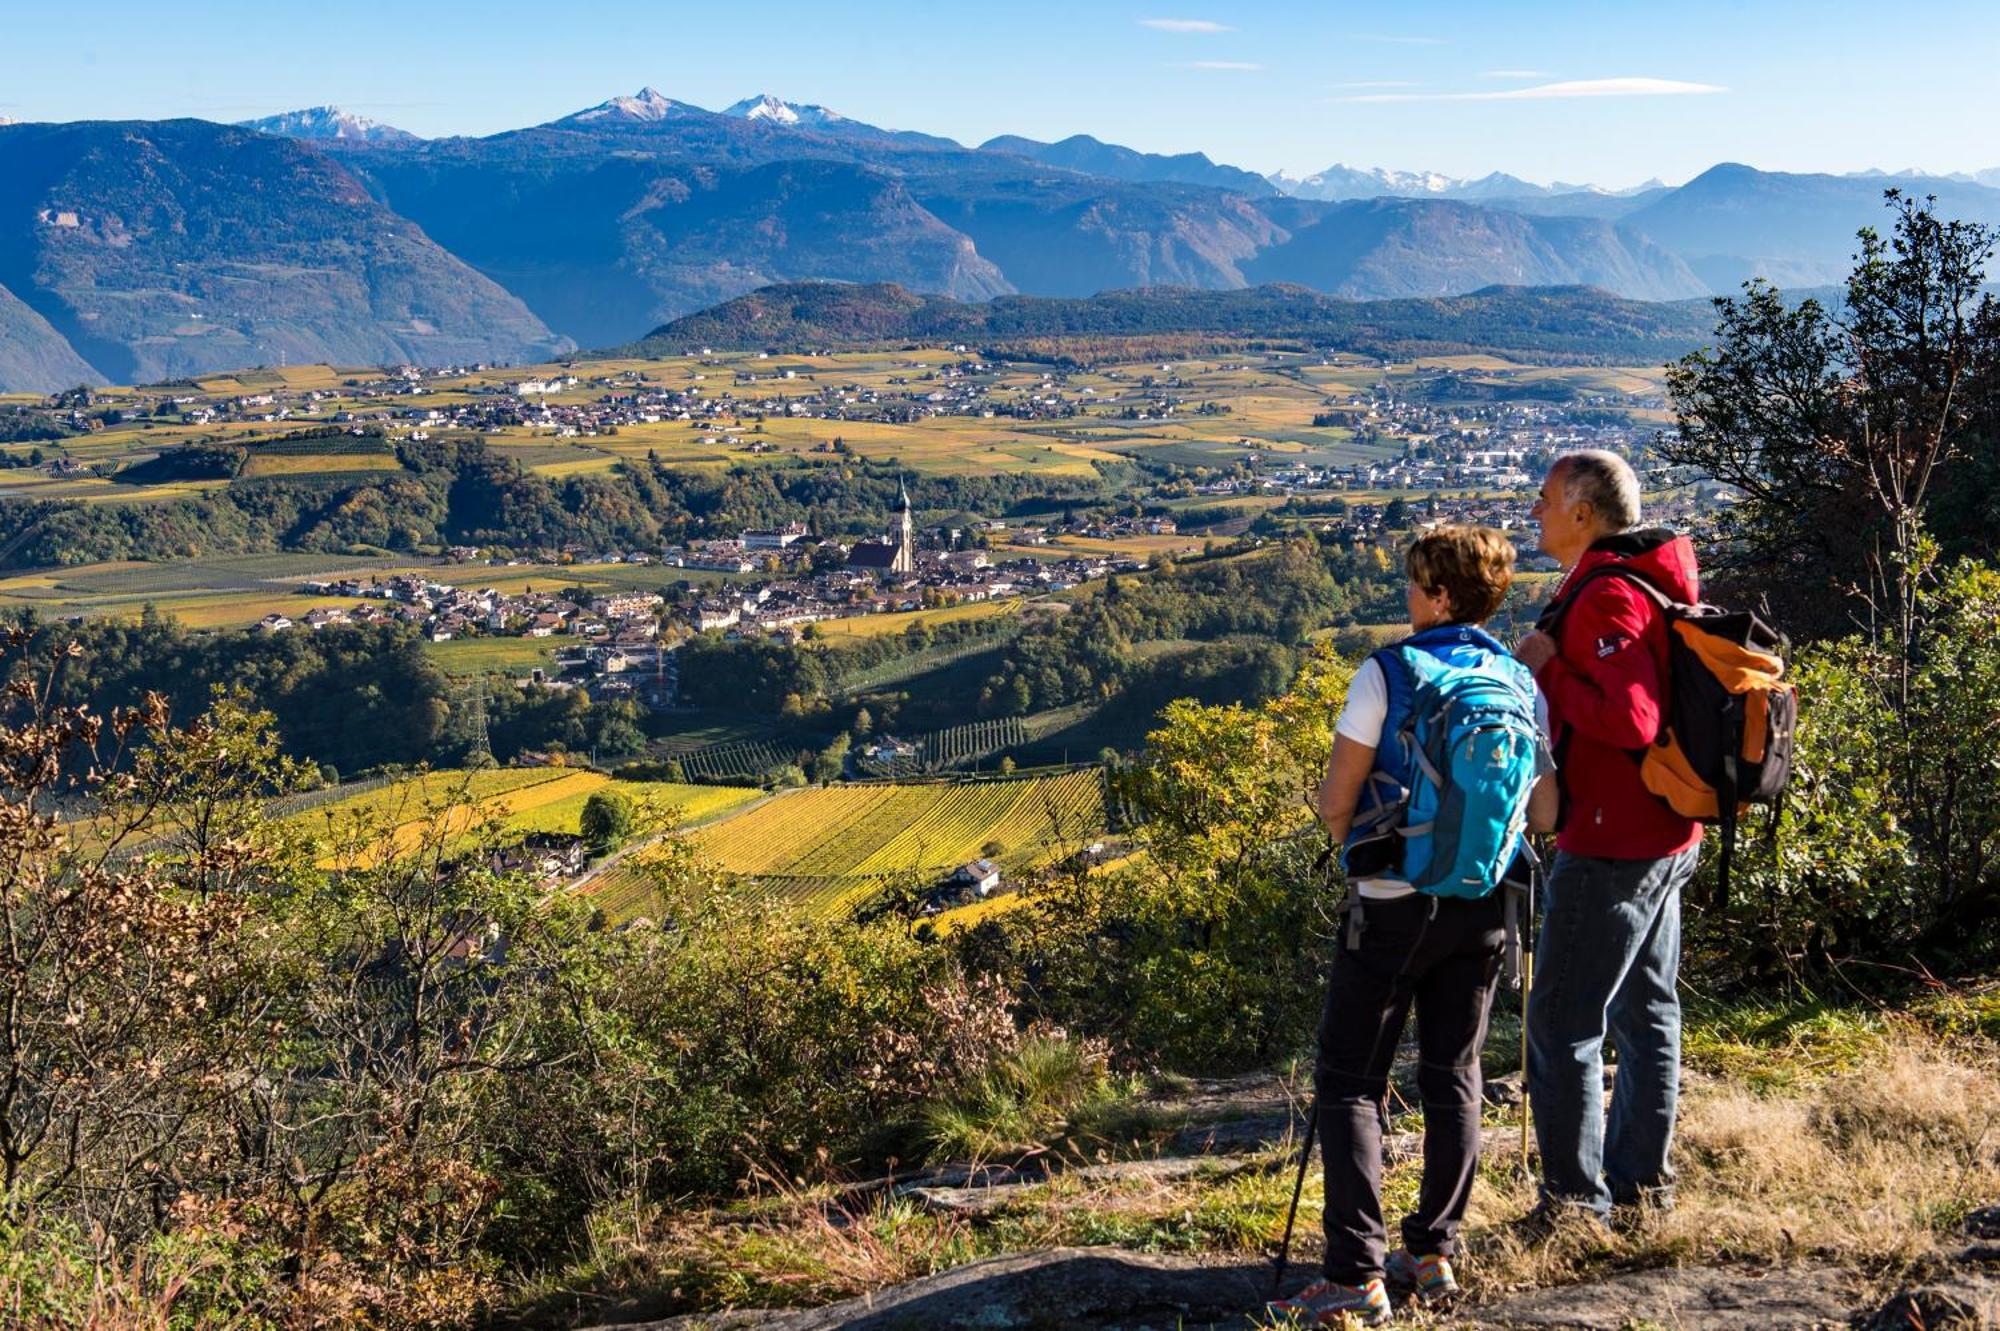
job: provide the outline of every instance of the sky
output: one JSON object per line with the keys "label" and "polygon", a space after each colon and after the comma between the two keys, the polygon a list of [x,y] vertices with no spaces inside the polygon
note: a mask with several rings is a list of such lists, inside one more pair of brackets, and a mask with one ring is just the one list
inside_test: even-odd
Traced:
{"label": "sky", "polygon": [[207,0],[187,6],[148,0],[0,0],[0,116],[23,120],[202,118],[227,121],[329,103],[429,136],[488,133],[543,122],[644,86],[713,110],[759,91],[827,106],[868,123],[942,134],[972,145],[1003,132],[1050,140],[1079,132],[1153,152],[1195,151],[1260,172],[1308,173],[1335,163],[1475,176],[1499,169],[1533,180],[1628,186],[1655,176],[1675,184],[1722,160],[1787,171],[1972,170],[2000,166],[2000,4],[1915,0],[1898,5],[1780,0],[1560,3],[1543,0],[1408,0],[1397,6],[1294,2],[1230,3],[1015,0],[995,6],[901,0],[679,4],[679,0],[439,3],[422,0]]}

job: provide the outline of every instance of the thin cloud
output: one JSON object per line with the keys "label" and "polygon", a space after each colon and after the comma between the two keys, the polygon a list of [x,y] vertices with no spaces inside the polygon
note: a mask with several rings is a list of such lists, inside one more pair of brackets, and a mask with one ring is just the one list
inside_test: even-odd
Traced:
{"label": "thin cloud", "polygon": [[1335,98],[1336,102],[1362,103],[1528,100],[1621,97],[1712,95],[1728,91],[1725,87],[1702,83],[1639,77],[1621,77],[1560,82],[1502,91],[1483,91],[1440,93],[1377,93]]}
{"label": "thin cloud", "polygon": [[1236,31],[1232,27],[1215,21],[1196,19],[1146,18],[1137,20],[1140,26],[1167,32],[1190,34],[1214,34]]}
{"label": "thin cloud", "polygon": [[1502,69],[1481,72],[1478,77],[1490,79],[1533,79],[1550,77],[1548,71],[1521,69]]}
{"label": "thin cloud", "polygon": [[1203,60],[1183,63],[1173,67],[1195,70],[1230,71],[1261,71],[1265,66],[1254,62]]}
{"label": "thin cloud", "polygon": [[1380,34],[1350,34],[1346,40],[1357,42],[1398,45],[1443,45],[1445,40],[1436,37]]}
{"label": "thin cloud", "polygon": [[1336,88],[1354,90],[1383,89],[1405,89],[1422,86],[1418,83],[1409,81],[1357,81],[1332,84]]}

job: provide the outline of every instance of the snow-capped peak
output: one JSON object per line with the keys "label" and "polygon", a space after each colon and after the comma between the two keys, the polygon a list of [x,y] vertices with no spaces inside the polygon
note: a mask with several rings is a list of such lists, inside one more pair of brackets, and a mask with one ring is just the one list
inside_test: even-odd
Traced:
{"label": "snow-capped peak", "polygon": [[377,142],[414,141],[418,136],[395,127],[344,111],[337,106],[325,105],[286,112],[267,117],[238,122],[238,126],[280,136],[308,140],[339,140]]}
{"label": "snow-capped peak", "polygon": [[1555,184],[1542,186],[1499,171],[1474,179],[1460,179],[1435,171],[1401,171],[1379,168],[1360,169],[1337,164],[1323,171],[1303,176],[1285,170],[1274,173],[1266,178],[1286,194],[1321,200],[1361,199],[1386,196],[1483,200],[1513,197],[1529,197],[1572,192],[1625,193],[1637,191],[1606,191],[1594,185]]}
{"label": "snow-capped peak", "polygon": [[760,120],[789,127],[812,127],[843,122],[846,118],[822,106],[790,103],[766,93],[743,99],[724,110],[723,115],[752,120]]}
{"label": "snow-capped peak", "polygon": [[598,122],[613,121],[636,122],[654,122],[666,119],[683,106],[649,86],[630,96],[616,96],[596,106],[576,113],[566,118],[574,122]]}

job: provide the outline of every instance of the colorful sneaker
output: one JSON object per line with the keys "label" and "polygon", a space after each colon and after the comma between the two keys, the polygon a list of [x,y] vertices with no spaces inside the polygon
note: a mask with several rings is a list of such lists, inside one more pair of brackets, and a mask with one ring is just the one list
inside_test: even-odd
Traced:
{"label": "colorful sneaker", "polygon": [[1413,1289],[1421,1301],[1428,1306],[1456,1297],[1460,1291],[1448,1258],[1438,1254],[1420,1256],[1400,1248],[1390,1254],[1385,1265],[1385,1278],[1389,1284]]}
{"label": "colorful sneaker", "polygon": [[1293,1297],[1266,1303],[1266,1311],[1274,1318],[1291,1320],[1293,1324],[1313,1326],[1340,1326],[1344,1317],[1366,1325],[1385,1324],[1391,1318],[1391,1307],[1382,1278],[1373,1278],[1359,1285],[1346,1285],[1328,1281],[1315,1282]]}

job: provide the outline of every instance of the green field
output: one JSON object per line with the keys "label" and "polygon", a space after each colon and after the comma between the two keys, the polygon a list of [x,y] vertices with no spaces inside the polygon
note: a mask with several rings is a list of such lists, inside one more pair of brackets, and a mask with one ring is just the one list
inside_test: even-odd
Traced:
{"label": "green field", "polygon": [[578,640],[571,635],[555,635],[545,638],[515,637],[472,637],[425,643],[425,651],[448,674],[468,676],[489,673],[506,673],[524,676],[537,666],[552,671],[557,654],[575,645]]}

